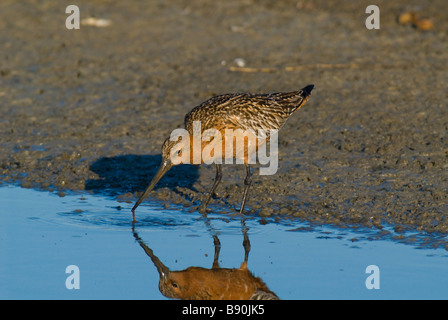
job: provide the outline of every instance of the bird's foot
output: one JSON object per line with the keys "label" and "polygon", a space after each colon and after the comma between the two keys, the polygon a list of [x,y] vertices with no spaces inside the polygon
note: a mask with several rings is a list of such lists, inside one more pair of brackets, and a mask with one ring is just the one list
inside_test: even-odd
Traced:
{"label": "bird's foot", "polygon": [[132,213],[132,219],[133,217],[132,223],[133,225],[138,222],[135,218],[135,212],[133,208]]}
{"label": "bird's foot", "polygon": [[207,214],[208,213],[212,211],[210,209],[206,209],[208,208],[203,204],[199,206],[198,209],[199,213],[203,214]]}

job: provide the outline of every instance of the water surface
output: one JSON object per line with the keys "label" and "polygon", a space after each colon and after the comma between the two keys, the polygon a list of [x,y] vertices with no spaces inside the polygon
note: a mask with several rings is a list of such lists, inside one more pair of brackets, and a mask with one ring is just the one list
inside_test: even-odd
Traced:
{"label": "water surface", "polygon": [[[444,248],[428,249],[385,239],[371,240],[370,230],[355,231],[322,226],[311,226],[294,220],[263,220],[257,217],[246,217],[244,225],[238,216],[210,213],[206,219],[197,212],[189,212],[183,208],[167,210],[149,202],[144,202],[137,212],[138,221],[133,234],[130,209],[133,203],[118,202],[114,199],[86,194],[67,194],[62,197],[57,194],[12,186],[2,186],[0,192],[0,299],[166,299],[158,289],[159,276],[155,266],[136,240],[136,234],[166,266],[173,270],[182,270],[192,266],[212,268],[214,253],[213,236],[217,236],[222,244],[218,263],[225,268],[238,268],[244,259],[243,234],[246,227],[251,246],[248,259],[248,267],[255,276],[261,277],[268,287],[282,299],[448,299],[448,256]],[[370,264],[379,268],[379,289],[366,289],[366,269]],[[67,289],[66,282],[71,273],[66,273],[66,267],[74,264],[79,270],[79,289]]]}

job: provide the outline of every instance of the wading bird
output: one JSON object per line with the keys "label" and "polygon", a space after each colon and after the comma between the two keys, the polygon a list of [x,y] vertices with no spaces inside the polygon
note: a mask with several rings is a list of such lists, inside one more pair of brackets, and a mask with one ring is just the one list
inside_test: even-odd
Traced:
{"label": "wading bird", "polygon": [[[283,93],[257,94],[244,93],[240,94],[226,94],[213,97],[192,109],[185,117],[185,130],[192,139],[183,139],[179,141],[169,136],[162,145],[162,162],[158,171],[143,194],[139,198],[132,209],[134,223],[135,221],[135,210],[151,191],[166,172],[174,165],[180,164],[173,161],[173,156],[182,156],[194,164],[215,162],[216,168],[216,176],[212,187],[199,209],[200,212],[204,212],[222,178],[222,167],[223,159],[233,158],[242,160],[246,167],[246,177],[244,181],[244,190],[240,213],[243,213],[252,174],[249,165],[249,159],[270,137],[269,132],[280,130],[289,117],[297,110],[304,105],[311,95],[314,85],[309,85],[300,90]],[[244,141],[248,141],[255,136],[256,143],[247,143],[239,144],[234,142],[240,138]],[[261,131],[265,132],[264,138],[260,139],[255,133]],[[234,134],[229,138],[228,130],[239,133],[242,137]],[[194,144],[199,138],[199,156]],[[206,148],[213,151],[205,155],[201,152]],[[216,130],[217,134],[210,134],[211,129]],[[232,145],[230,155],[227,148]],[[201,126],[194,126],[198,122]]]}

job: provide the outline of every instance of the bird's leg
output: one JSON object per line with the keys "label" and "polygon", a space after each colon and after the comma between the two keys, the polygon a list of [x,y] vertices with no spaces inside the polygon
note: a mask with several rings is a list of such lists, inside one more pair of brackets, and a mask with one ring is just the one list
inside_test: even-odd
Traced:
{"label": "bird's leg", "polygon": [[214,250],[215,248],[213,264],[212,269],[215,268],[219,268],[219,256],[221,245],[221,244],[218,237],[215,235],[213,236],[214,244]]}
{"label": "bird's leg", "polygon": [[246,200],[248,191],[250,186],[252,182],[252,178],[251,180],[252,174],[250,168],[248,164],[246,164],[246,177],[244,181],[245,186],[244,193],[240,210],[240,214],[242,214],[243,213]]}
{"label": "bird's leg", "polygon": [[204,213],[206,212],[206,208],[212,198],[213,195],[217,187],[221,180],[222,176],[222,165],[220,164],[216,164],[216,174],[214,183],[205,201],[203,201],[203,202],[199,209],[199,212]]}
{"label": "bird's leg", "polygon": [[[244,226],[243,233],[244,238],[243,239],[243,246],[245,254],[244,258],[244,262],[247,264],[249,254],[251,247],[250,241],[247,233],[248,229],[248,228]],[[244,222],[243,223],[244,225]]]}

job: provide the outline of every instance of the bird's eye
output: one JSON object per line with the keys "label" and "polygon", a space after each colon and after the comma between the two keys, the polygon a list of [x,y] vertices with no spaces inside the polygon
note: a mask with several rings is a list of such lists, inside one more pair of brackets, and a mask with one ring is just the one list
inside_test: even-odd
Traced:
{"label": "bird's eye", "polygon": [[174,288],[178,288],[178,287],[177,283],[173,282],[172,283],[172,287]]}

